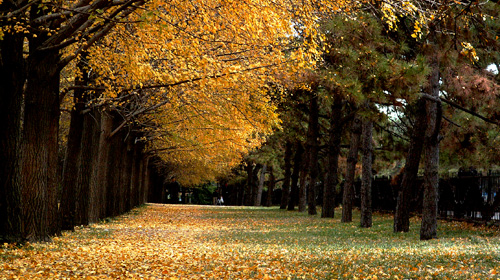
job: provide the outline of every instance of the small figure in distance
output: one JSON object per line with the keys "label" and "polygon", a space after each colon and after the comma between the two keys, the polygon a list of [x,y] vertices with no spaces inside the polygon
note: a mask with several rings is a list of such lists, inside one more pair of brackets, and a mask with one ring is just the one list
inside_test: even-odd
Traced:
{"label": "small figure in distance", "polygon": [[217,188],[213,193],[212,197],[213,199],[213,205],[217,205],[218,203],[218,201],[219,193]]}
{"label": "small figure in distance", "polygon": [[220,195],[217,200],[217,205],[223,205],[224,203],[224,201],[222,195]]}
{"label": "small figure in distance", "polygon": [[169,184],[167,185],[168,193],[170,196],[170,203],[171,203],[175,204],[180,203],[181,199],[180,192],[181,192],[181,188],[180,184],[176,181],[176,177],[175,176],[171,176],[171,180]]}

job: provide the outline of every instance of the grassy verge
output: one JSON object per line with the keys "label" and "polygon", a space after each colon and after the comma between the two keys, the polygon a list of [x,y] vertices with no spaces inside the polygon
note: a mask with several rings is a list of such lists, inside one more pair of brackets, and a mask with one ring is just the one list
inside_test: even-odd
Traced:
{"label": "grassy verge", "polygon": [[498,228],[479,227],[457,222],[439,222],[439,239],[424,242],[419,240],[419,218],[412,218],[410,233],[392,233],[392,215],[375,214],[373,228],[363,229],[358,226],[359,213],[355,213],[353,223],[343,224],[338,218],[326,219],[301,213],[281,210],[277,208],[149,205],[136,211],[108,222],[77,229],[54,239],[53,243],[31,244],[18,248],[5,245],[0,248],[0,279],[23,278],[68,278],[177,279],[402,279],[500,279],[500,232]]}

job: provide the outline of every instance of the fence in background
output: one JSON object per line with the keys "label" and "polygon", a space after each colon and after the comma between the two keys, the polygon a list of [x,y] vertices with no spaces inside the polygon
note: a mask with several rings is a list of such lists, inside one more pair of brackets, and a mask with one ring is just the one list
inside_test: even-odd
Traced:
{"label": "fence in background", "polygon": [[[500,198],[499,194],[500,182],[500,175],[491,173],[485,176],[466,174],[452,178],[440,179],[439,186],[439,198],[438,207],[440,216],[444,218],[472,219],[485,220],[496,220],[500,221]],[[372,206],[374,210],[389,211],[394,211],[397,202],[398,186],[391,185],[391,178],[374,178],[372,185]],[[423,188],[423,178],[419,178],[417,181],[411,197],[411,209],[415,212],[421,212],[422,208]],[[355,189],[355,205],[359,206],[360,182],[357,182]]]}

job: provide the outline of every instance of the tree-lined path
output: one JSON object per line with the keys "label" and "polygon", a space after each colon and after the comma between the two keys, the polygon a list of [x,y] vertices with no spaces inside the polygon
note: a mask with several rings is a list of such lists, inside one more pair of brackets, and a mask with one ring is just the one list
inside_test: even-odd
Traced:
{"label": "tree-lined path", "polygon": [[[497,1],[367,0],[130,0],[124,1],[90,0],[62,1],[0,0],[0,243],[46,242],[66,231],[118,216],[144,203],[185,202],[205,185],[216,186],[228,205],[277,205],[313,215],[332,218],[341,202],[343,222],[352,222],[352,208],[360,201],[362,227],[372,227],[373,176],[401,176],[383,196],[398,199],[389,210],[395,211],[392,232],[409,232],[411,212],[422,212],[420,239],[436,239],[438,216],[479,217],[487,224],[500,209],[499,187],[491,182],[466,186],[442,186],[438,179],[458,174],[462,176],[492,175],[500,161],[500,63],[500,6]],[[438,200],[445,187],[453,202],[445,205]],[[207,197],[192,202],[205,204],[212,200],[213,188],[205,193]],[[183,188],[165,188],[173,176]],[[352,182],[361,175],[361,192],[356,193]],[[471,204],[461,200],[463,196],[473,198]],[[423,185],[414,184],[423,174]]]}
{"label": "tree-lined path", "polygon": [[149,204],[107,222],[78,228],[73,232],[66,232],[49,243],[26,244],[19,248],[4,244],[0,249],[0,279],[106,279],[325,279],[498,279],[500,263],[500,232],[498,228],[475,227],[470,224],[454,222],[439,222],[440,239],[420,242],[418,223],[412,221],[409,233],[391,233],[392,216],[375,214],[372,228],[362,230],[358,225],[340,223],[340,217],[331,221],[304,213],[285,211],[274,208],[246,207],[228,207]]}

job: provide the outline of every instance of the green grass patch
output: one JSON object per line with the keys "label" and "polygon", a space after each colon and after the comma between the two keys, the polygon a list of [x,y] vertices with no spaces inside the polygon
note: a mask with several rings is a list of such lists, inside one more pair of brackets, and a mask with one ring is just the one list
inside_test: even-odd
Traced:
{"label": "green grass patch", "polygon": [[300,278],[303,273],[317,279],[330,278],[350,279],[354,278],[411,279],[415,278],[444,279],[498,279],[497,270],[500,266],[500,236],[498,228],[478,227],[465,223],[440,221],[438,228],[438,239],[427,241],[419,241],[420,218],[412,217],[410,231],[406,233],[393,233],[393,215],[375,213],[372,228],[360,228],[359,223],[359,212],[355,211],[352,223],[340,223],[341,210],[336,211],[336,218],[324,219],[319,216],[310,216],[306,213],[292,212],[275,208],[254,208],[222,207],[209,211],[209,217],[231,226],[224,232],[218,232],[216,236],[206,236],[222,243],[252,248],[257,252],[281,251],[287,253],[288,257],[282,257],[286,260],[291,258],[302,271],[290,275],[291,279]]}

